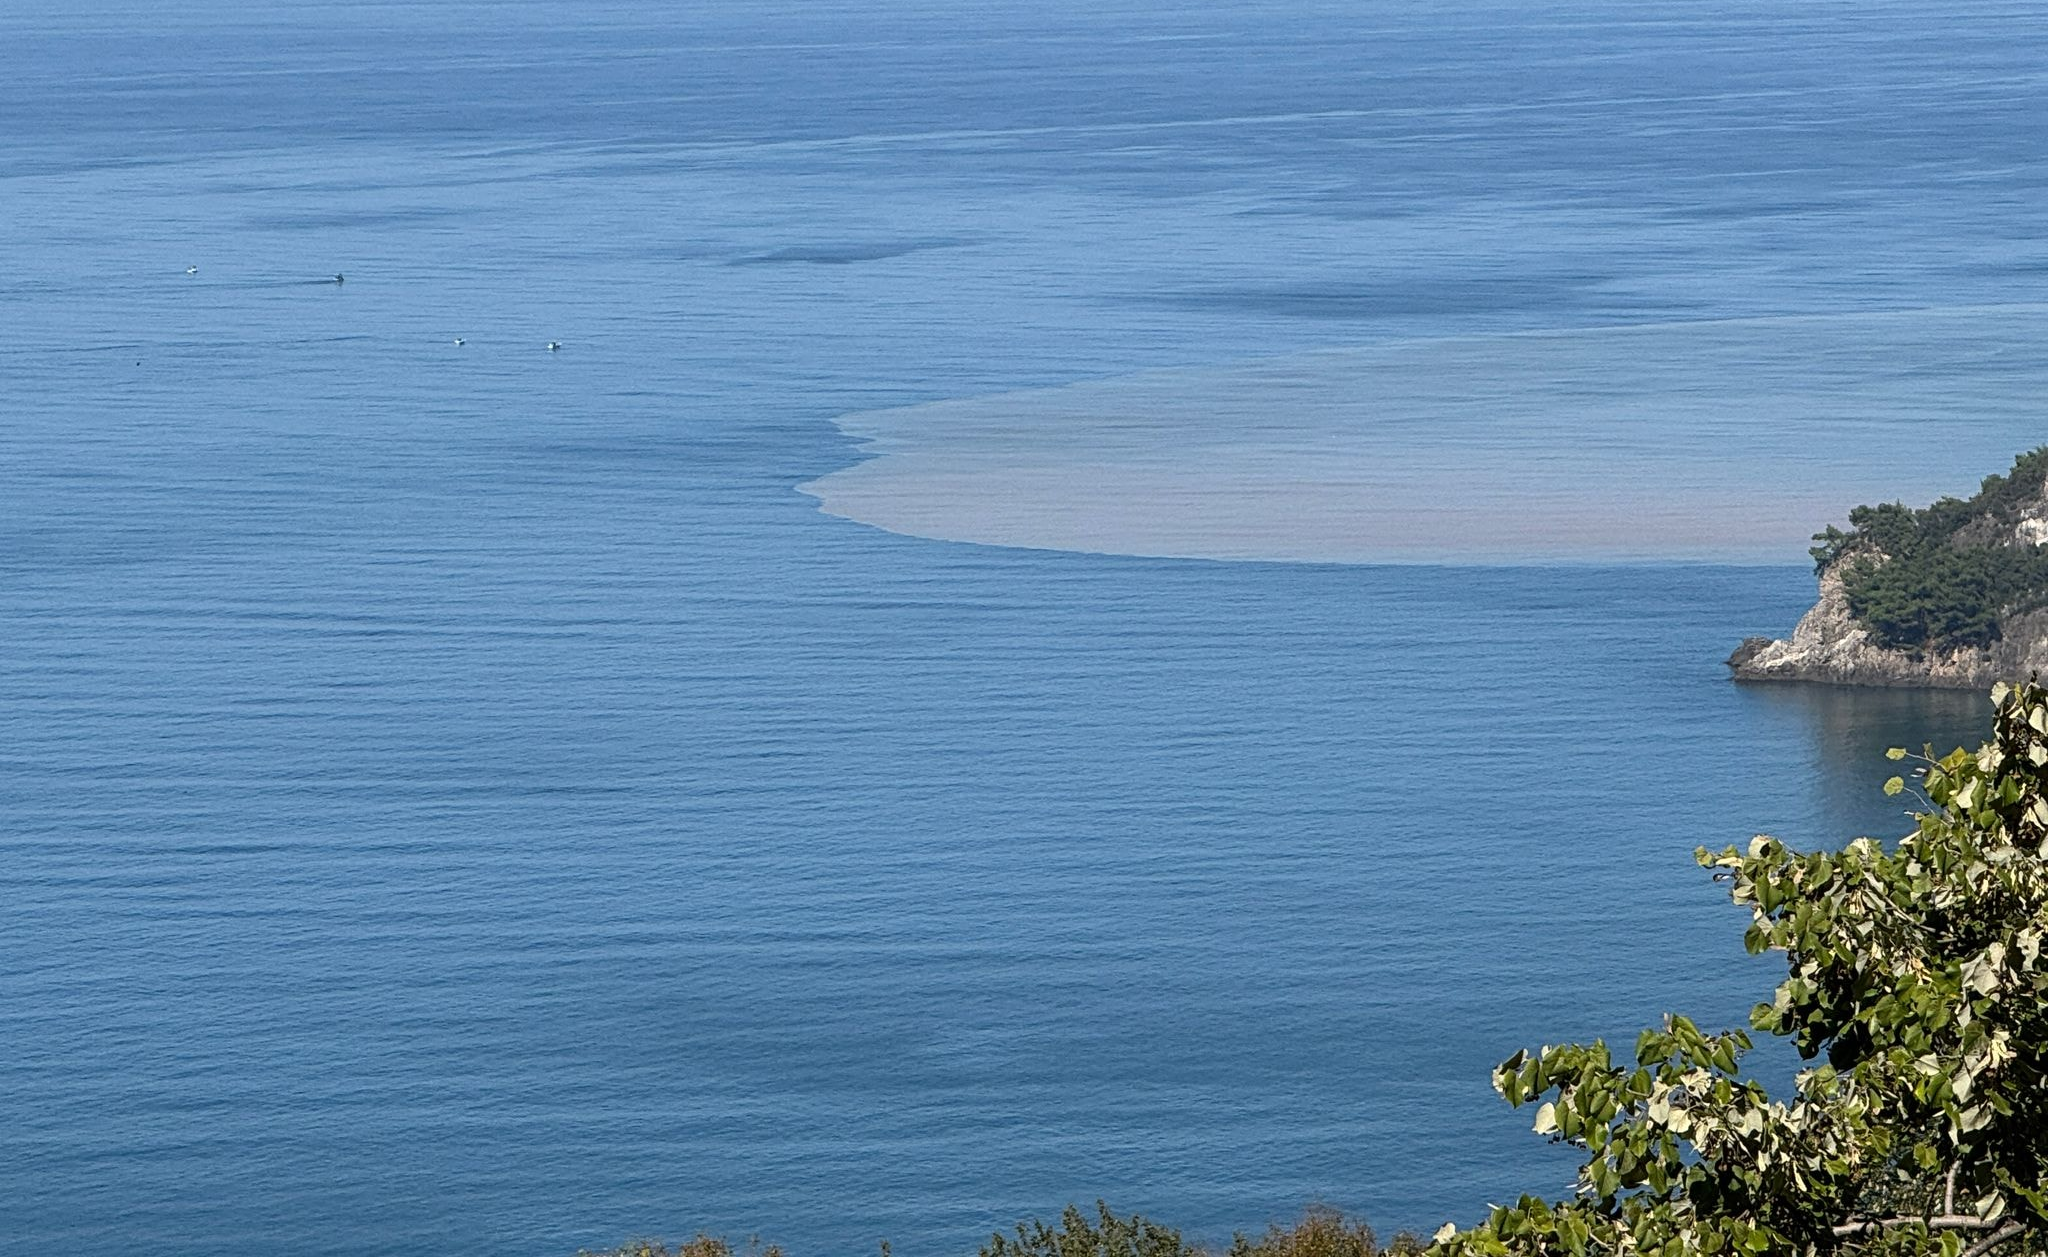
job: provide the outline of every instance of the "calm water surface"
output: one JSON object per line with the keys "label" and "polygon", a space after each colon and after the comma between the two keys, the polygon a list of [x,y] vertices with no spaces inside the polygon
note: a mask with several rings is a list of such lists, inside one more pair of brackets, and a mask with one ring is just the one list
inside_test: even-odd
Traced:
{"label": "calm water surface", "polygon": [[[1786,629],[1812,593],[1797,535],[1861,496],[1961,491],[2024,444],[2040,366],[2022,322],[2047,267],[2041,16],[2032,6],[1458,5],[655,5],[87,4],[0,10],[0,322],[0,1201],[22,1250],[144,1243],[166,1254],[562,1253],[644,1232],[758,1231],[803,1253],[960,1254],[992,1227],[1099,1195],[1215,1237],[1326,1199],[1392,1225],[1432,1226],[1569,1171],[1487,1088],[1487,1067],[1520,1044],[1632,1029],[1669,1007],[1734,1021],[1769,981],[1689,852],[1767,829],[1809,844],[1903,826],[1877,789],[1886,744],[1974,737],[1976,697],[1734,688],[1718,662],[1741,635]],[[855,441],[905,409],[982,421],[992,447],[897,429],[922,450],[1019,451],[967,505],[1010,502],[1139,418],[1124,514],[1197,554],[1201,476],[1243,465],[1271,473],[1224,523],[1314,540],[1313,459],[1440,513],[1415,566],[1166,560],[1114,528],[1034,550],[929,539],[1049,540],[838,519],[797,487],[891,461]],[[1592,484],[1563,545],[1494,547],[1518,498],[1461,496],[1521,449],[1552,506]],[[1803,356],[1675,331],[1808,319],[1856,412],[1802,406]],[[1652,325],[1662,357],[1610,386],[1597,354],[1558,370],[1498,347]],[[1750,468],[1766,528],[1731,531],[1713,503]],[[1778,435],[1750,450],[1692,426],[1735,407]],[[1687,367],[1708,343],[1749,367],[1738,392]],[[1352,386],[1390,390],[1378,429],[1336,401]],[[1502,435],[1486,397],[1525,397],[1532,430]],[[1430,389],[1429,345],[1450,345],[1466,388]],[[1296,379],[1300,405],[1260,409],[1256,379]],[[933,501],[902,480],[872,501],[915,514]]]}

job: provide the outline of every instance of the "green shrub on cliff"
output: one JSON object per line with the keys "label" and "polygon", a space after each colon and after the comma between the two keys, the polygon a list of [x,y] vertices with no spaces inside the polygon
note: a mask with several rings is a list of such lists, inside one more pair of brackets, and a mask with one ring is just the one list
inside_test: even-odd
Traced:
{"label": "green shrub on cliff", "polygon": [[1372,1229],[1363,1222],[1348,1219],[1333,1209],[1313,1208],[1293,1227],[1272,1226],[1256,1240],[1239,1233],[1228,1251],[1228,1257],[1411,1257],[1426,1250],[1419,1238],[1404,1232],[1398,1234],[1383,1248]]}
{"label": "green shrub on cliff", "polygon": [[592,1253],[587,1250],[579,1253],[577,1257],[737,1257],[768,1257],[784,1257],[783,1250],[774,1244],[763,1246],[758,1239],[750,1239],[742,1249],[736,1250],[726,1239],[699,1233],[696,1237],[672,1248],[660,1240],[636,1240],[601,1254]]}
{"label": "green shrub on cliff", "polygon": [[1193,1252],[1177,1231],[1134,1214],[1127,1218],[1118,1217],[1100,1200],[1093,1220],[1075,1205],[1068,1205],[1056,1227],[1039,1220],[1019,1224],[1011,1237],[997,1232],[979,1251],[979,1257],[1189,1257]]}
{"label": "green shrub on cliff", "polygon": [[[1239,1233],[1222,1254],[1184,1240],[1179,1231],[1137,1215],[1118,1216],[1099,1200],[1092,1214],[1070,1204],[1055,1224],[1034,1220],[1017,1225],[1011,1234],[995,1234],[980,1248],[978,1257],[1416,1257],[1427,1247],[1415,1236],[1402,1232],[1383,1248],[1370,1227],[1331,1208],[1313,1207],[1293,1226],[1272,1225],[1256,1239]],[[578,1257],[734,1257],[733,1249],[720,1238],[701,1236],[673,1250],[656,1242],[642,1240],[605,1254],[582,1254]],[[780,1257],[780,1250],[772,1246],[763,1251],[755,1241],[745,1250],[748,1257]],[[880,1257],[890,1257],[890,1247],[881,1244]]]}
{"label": "green shrub on cliff", "polygon": [[1832,526],[1816,536],[1811,553],[1819,571],[1839,570],[1852,615],[1871,629],[1879,644],[1911,652],[1986,644],[1999,638],[2002,616],[2048,605],[2048,551],[2014,540],[2014,530],[2025,508],[2040,499],[2048,474],[2048,446],[2020,456],[2008,475],[1987,477],[1971,499],[1944,498],[1918,511],[1896,503],[1853,508],[1848,532]]}
{"label": "green shrub on cliff", "polygon": [[1747,1033],[1706,1033],[1680,1016],[1640,1035],[1631,1059],[1616,1062],[1604,1041],[1515,1054],[1496,1071],[1495,1086],[1512,1105],[1536,1105],[1535,1130],[1584,1152],[1575,1198],[1557,1203],[1526,1196],[1467,1232],[1444,1231],[1433,1251],[1444,1257],[1583,1257],[1588,1254],[1836,1254],[1961,1257],[2040,1253],[2048,1241],[2048,689],[1997,689],[1994,739],[1978,751],[1923,758],[1918,774],[1927,805],[1914,831],[1890,849],[1863,838],[1836,852],[1800,854],[1761,836],[1746,851],[1698,852],[1753,917],[1745,939],[1752,953],[1782,952],[1788,970],[1773,999],[1752,1011],[1752,1028],[1790,1039],[1811,1065],[1783,1100],[1740,1071]]}
{"label": "green shrub on cliff", "polygon": [[[1179,1232],[1136,1215],[1121,1219],[1099,1201],[1094,1218],[1070,1204],[1055,1227],[1038,1220],[1017,1226],[1013,1236],[993,1235],[977,1257],[1217,1257],[1211,1251],[1183,1240]],[[1256,1239],[1238,1233],[1224,1257],[1396,1257],[1423,1252],[1425,1246],[1413,1235],[1397,1235],[1390,1246],[1383,1249],[1371,1227],[1330,1208],[1316,1207],[1290,1228],[1274,1225]]]}

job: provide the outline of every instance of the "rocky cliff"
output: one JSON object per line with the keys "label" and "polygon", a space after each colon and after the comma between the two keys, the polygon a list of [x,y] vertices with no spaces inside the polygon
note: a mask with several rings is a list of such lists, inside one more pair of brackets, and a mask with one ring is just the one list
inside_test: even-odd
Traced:
{"label": "rocky cliff", "polygon": [[1932,688],[1985,689],[2000,680],[2024,679],[2035,674],[2048,676],[2048,611],[2032,611],[2005,621],[2001,638],[1985,646],[1926,651],[1918,656],[1877,645],[1869,630],[1852,618],[1840,575],[1830,572],[1821,574],[1819,602],[1801,618],[1787,641],[1756,637],[1744,640],[1727,661],[1737,679],[1748,681],[1798,681],[1850,685]]}
{"label": "rocky cliff", "polygon": [[[1868,535],[1873,512],[1863,516],[1865,530],[1847,535],[1831,528],[1824,539],[1837,546],[1833,553],[1816,548],[1821,563],[1818,600],[1784,641],[1755,637],[1744,640],[1727,661],[1736,679],[1748,681],[1796,681],[1869,686],[1984,689],[1995,683],[2048,675],[2048,602],[2041,595],[2038,569],[2017,591],[2024,609],[2001,612],[1989,642],[1943,645],[1937,638],[1910,649],[1882,643],[1878,632],[1853,614],[1845,570],[1860,562],[1867,581],[1871,564],[1891,564],[1893,551]],[[1923,537],[1932,520],[1941,527],[1939,546],[1955,552],[1990,551],[2006,556],[2041,555],[2048,538],[2048,484],[2038,478],[2039,451],[2016,464],[2014,480],[1990,477],[1982,494],[1966,503],[1950,498],[1917,514]]]}

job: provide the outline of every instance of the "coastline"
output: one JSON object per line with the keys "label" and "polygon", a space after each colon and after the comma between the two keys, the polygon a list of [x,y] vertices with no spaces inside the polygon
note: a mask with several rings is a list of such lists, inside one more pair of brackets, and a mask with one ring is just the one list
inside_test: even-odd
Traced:
{"label": "coastline", "polygon": [[1841,576],[1830,570],[1819,577],[1819,598],[1786,639],[1747,637],[1725,661],[1735,681],[1747,683],[1774,682],[1888,688],[1983,690],[2002,680],[2017,680],[2048,673],[2048,610],[2014,616],[2002,626],[2002,637],[1987,645],[1914,655],[1878,645],[1869,630],[1852,617]]}

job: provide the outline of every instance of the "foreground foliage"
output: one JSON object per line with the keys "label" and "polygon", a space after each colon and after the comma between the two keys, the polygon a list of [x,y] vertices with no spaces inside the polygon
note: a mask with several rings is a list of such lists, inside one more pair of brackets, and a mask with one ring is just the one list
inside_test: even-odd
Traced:
{"label": "foreground foliage", "polygon": [[2048,843],[2048,692],[2032,684],[1995,690],[1995,737],[1978,751],[1920,757],[1918,828],[1889,850],[1866,838],[1834,853],[1799,854],[1764,836],[1742,849],[1698,853],[1751,912],[1748,949],[1783,953],[1788,970],[1772,1001],[1752,1011],[1753,1029],[1790,1038],[1811,1065],[1783,1101],[1740,1073],[1745,1032],[1705,1033],[1681,1016],[1641,1034],[1628,1061],[1617,1063],[1603,1041],[1515,1054],[1495,1072],[1495,1086],[1511,1105],[1535,1105],[1535,1129],[1585,1151],[1575,1199],[1557,1204],[1527,1196],[1470,1231],[1441,1231],[1433,1251],[1444,1257],[1573,1254],[1936,1254],[1959,1257],[2040,1252],[2048,1245]]}
{"label": "foreground foliage", "polygon": [[1362,1222],[1349,1220],[1334,1210],[1313,1209],[1293,1228],[1272,1227],[1255,1241],[1241,1234],[1234,1238],[1228,1257],[1381,1257],[1411,1257],[1426,1250],[1419,1238],[1405,1232],[1396,1234],[1383,1249],[1371,1228]]}
{"label": "foreground foliage", "polygon": [[[1019,1224],[1011,1234],[994,1234],[981,1248],[977,1257],[1416,1257],[1426,1246],[1412,1234],[1398,1234],[1389,1246],[1383,1248],[1371,1228],[1332,1209],[1312,1207],[1294,1227],[1272,1226],[1257,1239],[1239,1233],[1223,1254],[1186,1241],[1179,1231],[1137,1215],[1119,1216],[1099,1201],[1092,1214],[1070,1204],[1055,1225],[1036,1220]],[[641,1241],[603,1255],[584,1254],[580,1257],[735,1257],[732,1248],[722,1240],[702,1235],[673,1251],[655,1242]],[[780,1250],[771,1246],[764,1251],[755,1243],[746,1250],[746,1257],[781,1257]],[[881,1257],[891,1257],[888,1244],[880,1245]]]}
{"label": "foreground foliage", "polygon": [[1880,645],[1910,651],[1985,644],[1999,638],[2002,617],[2048,605],[2048,550],[2014,540],[2014,529],[2027,507],[2040,499],[2048,474],[2048,447],[2019,456],[2009,474],[1985,478],[1978,493],[1969,499],[1945,498],[1917,511],[1898,503],[1853,508],[1849,531],[1828,527],[1811,552],[1819,570],[1839,569],[1852,616],[1870,628]]}
{"label": "foreground foliage", "polygon": [[1056,1227],[1039,1220],[1018,1224],[1012,1237],[997,1233],[979,1250],[979,1257],[1181,1257],[1191,1251],[1177,1231],[1134,1214],[1127,1218],[1116,1217],[1105,1203],[1098,1202],[1094,1220],[1077,1207],[1069,1204]]}
{"label": "foreground foliage", "polygon": [[[725,1238],[699,1233],[696,1237],[673,1248],[658,1240],[636,1240],[602,1254],[579,1253],[578,1257],[735,1257],[736,1251]],[[777,1245],[763,1246],[758,1239],[750,1239],[744,1248],[737,1250],[739,1257],[784,1257],[783,1250]]]}
{"label": "foreground foliage", "polygon": [[[1120,1219],[1099,1201],[1094,1219],[1070,1204],[1055,1227],[1038,1220],[1017,1226],[1013,1236],[993,1235],[977,1257],[1215,1257],[1207,1249],[1185,1242],[1178,1231],[1135,1215]],[[1369,1257],[1421,1253],[1425,1246],[1411,1234],[1397,1235],[1389,1248],[1382,1248],[1371,1228],[1332,1209],[1314,1208],[1292,1227],[1273,1226],[1256,1239],[1238,1233],[1227,1251],[1227,1257]]]}

